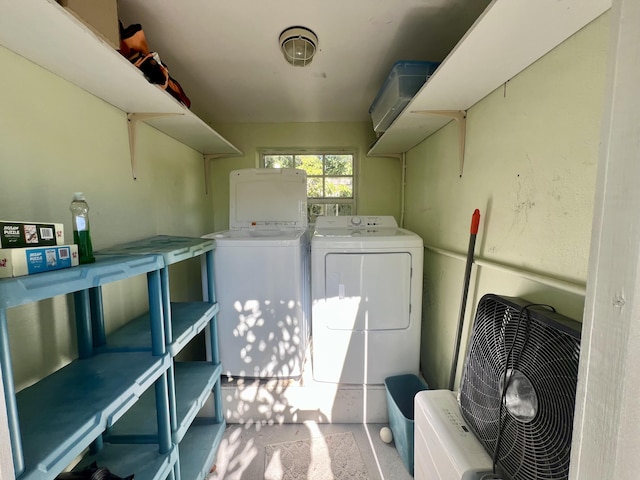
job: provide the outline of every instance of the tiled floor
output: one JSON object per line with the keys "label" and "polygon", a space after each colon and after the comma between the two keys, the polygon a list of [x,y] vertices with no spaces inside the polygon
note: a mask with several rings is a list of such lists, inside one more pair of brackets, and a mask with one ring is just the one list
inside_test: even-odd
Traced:
{"label": "tiled floor", "polygon": [[251,422],[243,424],[229,424],[219,447],[216,460],[216,470],[208,480],[263,480],[265,469],[265,447],[270,444],[301,440],[339,433],[352,432],[367,470],[370,480],[412,480],[411,476],[405,467],[393,443],[385,444],[380,438],[379,431],[385,424],[338,424],[307,422],[299,424],[265,425]]}

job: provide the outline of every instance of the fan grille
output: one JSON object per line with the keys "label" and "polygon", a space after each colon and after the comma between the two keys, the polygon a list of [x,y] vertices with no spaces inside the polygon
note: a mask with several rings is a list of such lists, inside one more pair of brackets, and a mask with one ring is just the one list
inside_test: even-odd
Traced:
{"label": "fan grille", "polygon": [[[460,401],[462,414],[492,457],[499,443],[499,449],[495,458],[499,471],[511,480],[560,480],[568,477],[580,344],[580,324],[558,314],[543,306],[535,306],[522,299],[505,297],[490,294],[483,297],[479,302],[474,323],[471,342],[465,366],[460,392]],[[532,419],[518,420],[504,404],[501,382],[505,377],[505,372],[518,372],[530,382],[537,398],[537,409]]]}

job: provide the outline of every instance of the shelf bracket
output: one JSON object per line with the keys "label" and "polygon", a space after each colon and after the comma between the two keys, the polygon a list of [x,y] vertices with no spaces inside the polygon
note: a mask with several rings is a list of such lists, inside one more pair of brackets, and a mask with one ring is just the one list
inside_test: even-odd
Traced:
{"label": "shelf bracket", "polygon": [[208,189],[210,170],[210,160],[229,156],[224,154],[203,154],[204,170],[205,191],[205,195],[209,194],[208,193]]}
{"label": "shelf bracket", "polygon": [[466,110],[419,110],[410,112],[412,113],[443,116],[456,120],[458,124],[458,131],[459,139],[458,137],[459,151],[459,176],[462,177],[463,171],[465,151],[466,123]]}
{"label": "shelf bracket", "polygon": [[181,113],[128,113],[127,116],[129,143],[131,167],[133,179],[136,180],[137,178],[135,154],[135,129],[137,121],[144,121],[148,119],[167,116],[182,115]]}

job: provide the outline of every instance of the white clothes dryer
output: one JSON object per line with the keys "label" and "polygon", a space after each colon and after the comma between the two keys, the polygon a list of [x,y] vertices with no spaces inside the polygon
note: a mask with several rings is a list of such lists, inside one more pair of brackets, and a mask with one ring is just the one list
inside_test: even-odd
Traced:
{"label": "white clothes dryer", "polygon": [[419,374],[423,257],[423,240],[416,234],[399,227],[392,216],[339,216],[335,217],[318,217],[311,242],[312,272],[312,366],[314,379],[322,382],[360,384],[382,384],[387,376],[408,373]]}
{"label": "white clothes dryer", "polygon": [[303,170],[283,169],[244,169],[230,172],[230,230],[212,233],[203,237],[215,239],[214,264],[214,278],[217,301],[219,305],[218,322],[218,339],[223,375],[235,377],[274,378],[296,378],[301,376],[310,334],[310,244],[307,229],[307,207],[306,174]]}

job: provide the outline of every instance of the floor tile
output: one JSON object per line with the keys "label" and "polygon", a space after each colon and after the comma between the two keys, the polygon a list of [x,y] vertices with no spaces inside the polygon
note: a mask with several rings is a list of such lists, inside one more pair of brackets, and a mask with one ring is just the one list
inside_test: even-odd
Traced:
{"label": "floor tile", "polygon": [[218,451],[216,461],[216,471],[210,475],[209,480],[264,480],[265,460],[265,447],[270,444],[301,440],[339,433],[352,431],[371,480],[411,480],[411,476],[405,467],[393,443],[387,444],[382,441],[379,434],[380,430],[386,424],[336,424],[309,422],[297,424],[265,425],[250,422],[243,424],[232,424],[228,425]]}

